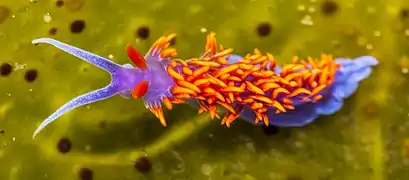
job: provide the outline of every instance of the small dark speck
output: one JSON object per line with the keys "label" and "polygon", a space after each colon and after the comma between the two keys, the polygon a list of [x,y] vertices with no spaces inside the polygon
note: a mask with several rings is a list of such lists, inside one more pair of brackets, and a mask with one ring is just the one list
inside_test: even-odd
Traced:
{"label": "small dark speck", "polygon": [[57,0],[56,3],[57,8],[58,7],[62,7],[64,5],[64,1],[62,0]]}
{"label": "small dark speck", "polygon": [[267,126],[263,126],[263,131],[265,135],[274,135],[278,133],[279,131],[279,127],[271,125]]}
{"label": "small dark speck", "polygon": [[78,176],[80,180],[92,180],[93,178],[93,171],[91,169],[87,168],[81,168],[78,173]]}
{"label": "small dark speck", "polygon": [[27,82],[33,82],[37,79],[38,73],[39,72],[35,69],[30,69],[28,70],[27,70],[24,77]]}
{"label": "small dark speck", "polygon": [[379,115],[380,109],[379,105],[375,102],[375,101],[371,100],[367,102],[366,103],[363,107],[362,110],[366,115],[368,117],[377,117]]}
{"label": "small dark speck", "polygon": [[7,76],[11,74],[13,70],[13,68],[11,64],[7,63],[4,63],[0,65],[0,76]]}
{"label": "small dark speck", "polygon": [[57,31],[57,28],[54,27],[49,30],[49,35],[56,35]]}
{"label": "small dark speck", "polygon": [[338,4],[333,0],[325,0],[322,4],[321,8],[321,12],[325,15],[333,15],[338,9]]}
{"label": "small dark speck", "polygon": [[296,175],[289,175],[287,178],[287,180],[302,180],[302,178],[300,176]]}
{"label": "small dark speck", "polygon": [[99,127],[103,129],[106,128],[107,124],[106,121],[102,121],[99,123]]}
{"label": "small dark speck", "polygon": [[5,131],[1,129],[0,130],[0,134],[3,135],[5,134]]}
{"label": "small dark speck", "polygon": [[405,19],[409,17],[409,9],[405,9],[407,8],[403,9],[400,11],[400,15],[402,19]]}
{"label": "small dark speck", "polygon": [[272,29],[270,24],[268,23],[260,23],[257,27],[257,34],[262,37],[268,36],[271,32],[271,28]]}
{"label": "small dark speck", "polygon": [[69,152],[70,151],[72,147],[72,143],[71,142],[68,138],[64,137],[60,139],[57,145],[57,148],[59,152],[64,154]]}
{"label": "small dark speck", "polygon": [[140,157],[142,158],[138,158],[135,162],[134,166],[139,172],[143,173],[147,173],[151,171],[152,167],[152,165],[150,161],[147,157]]}
{"label": "small dark speck", "polygon": [[150,31],[149,27],[145,26],[141,27],[139,27],[136,32],[136,36],[141,39],[147,39],[149,36],[150,35]]}
{"label": "small dark speck", "polygon": [[70,25],[70,31],[75,34],[80,33],[85,29],[86,24],[84,20],[77,20],[73,21]]}

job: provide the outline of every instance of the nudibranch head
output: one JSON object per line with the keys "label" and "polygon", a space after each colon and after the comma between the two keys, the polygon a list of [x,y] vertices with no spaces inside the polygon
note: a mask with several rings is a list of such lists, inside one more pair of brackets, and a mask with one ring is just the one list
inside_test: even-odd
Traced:
{"label": "nudibranch head", "polygon": [[[139,54],[132,46],[128,45],[127,48],[128,56],[134,63],[138,67],[144,71],[144,81],[137,84],[132,88],[128,90],[127,94],[132,94],[133,98],[143,97],[145,104],[148,108],[157,108],[161,102],[163,98],[170,95],[168,89],[173,83],[172,79],[168,76],[165,68],[168,63],[169,59],[177,55],[176,49],[169,47],[171,40],[175,37],[175,33],[170,35],[161,37],[153,44],[151,48],[148,52],[144,57]],[[144,91],[139,89],[147,89]],[[139,93],[144,92],[143,95]]]}
{"label": "nudibranch head", "polygon": [[33,138],[44,128],[59,117],[71,110],[84,105],[103,100],[118,94],[126,98],[143,98],[146,106],[148,108],[161,119],[162,124],[166,126],[166,123],[163,119],[163,113],[160,109],[162,99],[167,96],[170,96],[169,89],[173,83],[172,79],[168,76],[165,68],[170,58],[177,55],[176,49],[169,47],[171,40],[175,37],[175,33],[167,36],[162,37],[155,42],[147,54],[143,56],[131,46],[127,45],[126,49],[129,57],[136,67],[129,64],[120,65],[107,59],[70,45],[58,41],[50,38],[41,38],[33,40],[32,43],[36,44],[41,43],[47,43],[100,68],[111,74],[111,83],[105,87],[79,96],[71,100],[58,109],[41,123],[34,133]]}
{"label": "nudibranch head", "polygon": [[[173,34],[169,34],[171,35],[161,37],[154,43],[150,49],[145,57],[142,57],[130,46],[127,47],[128,53],[129,58],[142,69],[146,72],[143,83],[147,85],[142,86],[138,84],[129,92],[126,94],[132,94],[133,98],[143,97],[145,106],[147,108],[159,119],[163,126],[167,126],[162,109],[161,104],[169,101],[168,97],[172,96],[169,91],[170,88],[174,83],[173,79],[168,75],[166,67],[168,66],[170,59],[177,55],[176,49],[170,47],[170,41],[177,35]],[[142,95],[141,92],[145,92]]]}

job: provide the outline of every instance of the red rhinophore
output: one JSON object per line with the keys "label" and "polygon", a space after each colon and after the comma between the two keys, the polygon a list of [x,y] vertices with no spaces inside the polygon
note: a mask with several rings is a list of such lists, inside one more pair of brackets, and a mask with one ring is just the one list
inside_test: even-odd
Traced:
{"label": "red rhinophore", "polygon": [[147,67],[144,57],[134,48],[130,45],[128,44],[126,47],[128,56],[137,67],[141,69],[145,69]]}
{"label": "red rhinophore", "polygon": [[143,96],[147,93],[148,89],[149,82],[146,80],[144,80],[142,81],[135,86],[132,91],[132,97],[136,99],[137,98],[139,98]]}

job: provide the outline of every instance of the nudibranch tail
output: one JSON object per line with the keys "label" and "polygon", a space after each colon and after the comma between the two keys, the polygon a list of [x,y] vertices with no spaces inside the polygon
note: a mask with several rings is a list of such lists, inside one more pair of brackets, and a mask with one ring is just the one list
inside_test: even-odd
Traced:
{"label": "nudibranch tail", "polygon": [[33,138],[43,129],[48,125],[67,112],[81,106],[92,103],[98,101],[106,99],[115,95],[121,92],[121,91],[118,87],[111,85],[110,85],[103,88],[84,94],[73,99],[65,104],[48,117],[43,121],[35,131],[33,135]]}
{"label": "nudibranch tail", "polygon": [[[322,99],[317,102],[313,102],[301,103],[294,107],[295,109],[286,113],[275,114],[270,108],[268,117],[272,125],[284,127],[300,127],[311,123],[319,117],[323,115],[330,115],[340,110],[343,105],[344,99],[350,97],[357,89],[360,81],[361,81],[368,77],[372,71],[372,67],[377,65],[378,61],[374,57],[368,56],[364,56],[353,59],[340,58],[333,60],[339,67],[334,75],[334,81],[326,90],[322,91]],[[241,115],[242,118],[251,122],[255,117],[255,116],[251,109],[245,109]]]}
{"label": "nudibranch tail", "polygon": [[342,67],[337,74],[337,81],[335,91],[334,93],[339,97],[346,98],[350,96],[355,92],[358,87],[359,82],[365,79],[370,75],[372,71],[372,67],[377,65],[378,61],[374,57],[368,56],[363,56],[353,59],[339,58],[334,61],[342,65]]}
{"label": "nudibranch tail", "polygon": [[121,65],[115,63],[107,59],[97,55],[78,48],[59,41],[49,38],[40,38],[32,41],[33,44],[46,43],[54,46],[59,49],[79,58],[102,69],[112,74],[116,72],[117,70],[121,68]]}

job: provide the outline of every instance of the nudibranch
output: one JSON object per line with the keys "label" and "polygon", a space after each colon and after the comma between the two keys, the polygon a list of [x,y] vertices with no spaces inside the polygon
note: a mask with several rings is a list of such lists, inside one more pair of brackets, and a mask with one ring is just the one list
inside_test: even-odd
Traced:
{"label": "nudibranch", "polygon": [[[41,123],[34,133],[33,138],[44,128],[63,114],[77,107],[105,99],[118,94],[125,98],[142,98],[146,107],[158,118],[163,126],[167,127],[162,108],[162,104],[169,110],[175,104],[189,103],[199,108],[199,113],[209,112],[211,118],[220,118],[223,125],[230,126],[234,120],[240,118],[257,125],[271,125],[291,127],[303,126],[312,122],[320,116],[333,114],[342,107],[344,99],[350,96],[357,90],[359,82],[369,76],[372,71],[372,67],[378,64],[377,60],[370,56],[364,56],[353,59],[340,58],[334,59],[329,55],[322,55],[320,60],[309,57],[305,60],[294,57],[292,63],[280,67],[273,56],[268,53],[264,54],[257,49],[253,52],[244,56],[235,55],[232,48],[224,48],[216,42],[215,33],[211,32],[206,39],[205,53],[199,57],[186,60],[175,58],[177,54],[176,49],[170,47],[170,41],[174,38],[175,34],[160,37],[152,46],[144,57],[129,44],[126,48],[128,55],[134,65],[128,64],[120,65],[107,59],[83,50],[50,38],[42,38],[31,41],[35,44],[47,43],[96,66],[110,73],[111,77],[111,83],[105,87],[74,98],[58,109]],[[216,110],[220,108],[224,108],[226,112],[222,118]]]}

